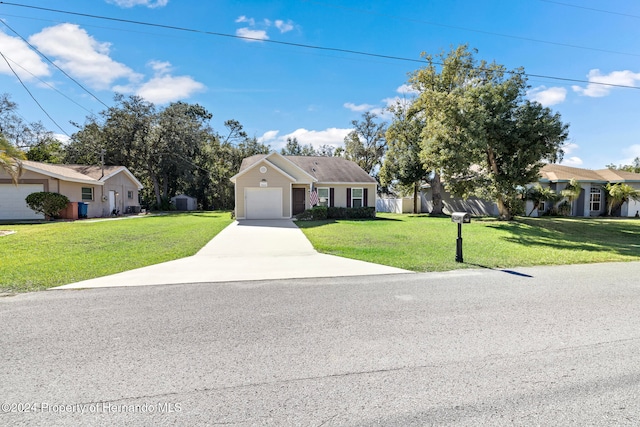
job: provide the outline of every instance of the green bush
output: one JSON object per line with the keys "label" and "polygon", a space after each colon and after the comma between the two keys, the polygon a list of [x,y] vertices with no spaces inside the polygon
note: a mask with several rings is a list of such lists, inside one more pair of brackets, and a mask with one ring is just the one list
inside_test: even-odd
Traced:
{"label": "green bush", "polygon": [[47,192],[36,192],[27,196],[25,200],[28,206],[37,213],[41,213],[50,218],[58,217],[60,211],[66,207],[70,200],[65,196],[57,193]]}
{"label": "green bush", "polygon": [[375,207],[359,207],[355,208],[335,207],[328,207],[327,217],[330,219],[364,219],[375,218]]}
{"label": "green bush", "polygon": [[315,206],[311,209],[307,210],[295,217],[299,220],[315,220],[338,219],[366,219],[375,218],[375,207],[360,207],[356,208],[334,207]]}

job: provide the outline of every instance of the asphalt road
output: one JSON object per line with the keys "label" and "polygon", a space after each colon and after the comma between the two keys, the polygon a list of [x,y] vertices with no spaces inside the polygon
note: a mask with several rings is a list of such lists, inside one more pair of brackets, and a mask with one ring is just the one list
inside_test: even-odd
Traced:
{"label": "asphalt road", "polygon": [[445,273],[120,288],[41,292],[0,298],[0,426],[134,425],[421,426],[573,425],[578,426],[640,426],[640,262],[579,266],[528,268],[515,271],[469,270]]}

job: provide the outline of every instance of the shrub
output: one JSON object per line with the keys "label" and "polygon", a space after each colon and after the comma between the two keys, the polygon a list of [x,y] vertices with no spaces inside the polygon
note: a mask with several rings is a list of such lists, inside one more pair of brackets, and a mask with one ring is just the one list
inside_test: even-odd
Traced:
{"label": "shrub", "polygon": [[69,199],[65,196],[57,193],[45,192],[36,192],[27,196],[25,200],[28,206],[37,213],[41,213],[49,218],[53,218],[57,217],[60,211],[65,208],[69,202]]}
{"label": "shrub", "polygon": [[327,217],[330,219],[364,219],[375,218],[375,208],[371,207],[359,207],[355,208],[335,207],[328,208]]}

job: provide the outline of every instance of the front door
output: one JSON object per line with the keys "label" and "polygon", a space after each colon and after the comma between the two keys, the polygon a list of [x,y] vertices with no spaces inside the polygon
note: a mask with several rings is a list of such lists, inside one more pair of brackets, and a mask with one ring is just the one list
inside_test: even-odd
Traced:
{"label": "front door", "polygon": [[292,214],[295,215],[299,214],[305,211],[305,196],[306,190],[303,188],[293,188],[293,197]]}

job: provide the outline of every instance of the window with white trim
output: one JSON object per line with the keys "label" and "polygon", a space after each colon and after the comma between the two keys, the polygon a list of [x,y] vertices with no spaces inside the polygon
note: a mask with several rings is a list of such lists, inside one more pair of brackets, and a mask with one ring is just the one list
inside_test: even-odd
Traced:
{"label": "window with white trim", "polygon": [[82,201],[92,201],[94,200],[93,191],[93,187],[82,187],[81,190],[81,197]]}
{"label": "window with white trim", "polygon": [[129,199],[133,199],[133,191],[129,190],[127,192],[127,198]]}
{"label": "window with white trim", "polygon": [[351,206],[355,208],[358,208],[363,206],[363,188],[352,188],[351,193]]}
{"label": "window with white trim", "polygon": [[597,187],[591,187],[590,192],[590,210],[593,211],[600,211],[601,207],[601,189]]}
{"label": "window with white trim", "polygon": [[541,201],[539,204],[538,208],[538,212],[540,213],[544,213],[546,210],[545,201]]}
{"label": "window with white trim", "polygon": [[330,206],[330,192],[329,188],[323,188],[319,187],[317,189],[319,202],[319,206],[326,206],[326,207]]}

